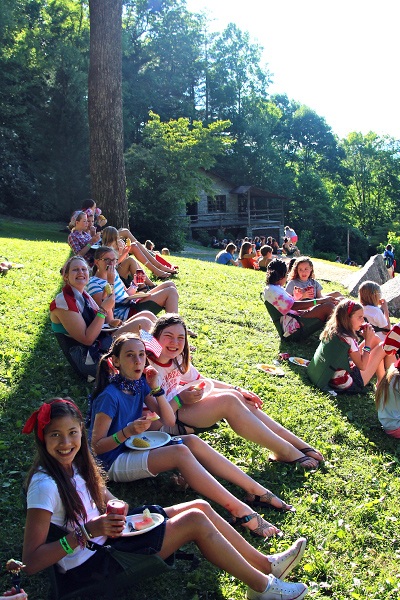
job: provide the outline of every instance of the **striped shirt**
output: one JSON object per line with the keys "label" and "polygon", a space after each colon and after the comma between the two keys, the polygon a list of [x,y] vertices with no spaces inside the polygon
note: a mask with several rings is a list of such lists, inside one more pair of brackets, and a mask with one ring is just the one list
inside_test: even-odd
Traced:
{"label": "striped shirt", "polygon": [[[86,289],[90,296],[94,297],[93,296],[98,293],[102,293],[107,282],[106,280],[94,276],[90,278],[89,282],[86,287]],[[119,276],[117,272],[115,272],[115,281],[114,285],[115,301],[116,304],[122,302],[126,298],[130,296],[126,291],[125,287]],[[118,307],[114,309],[114,317],[120,319],[124,321],[128,316],[129,310],[129,306],[125,307]]]}

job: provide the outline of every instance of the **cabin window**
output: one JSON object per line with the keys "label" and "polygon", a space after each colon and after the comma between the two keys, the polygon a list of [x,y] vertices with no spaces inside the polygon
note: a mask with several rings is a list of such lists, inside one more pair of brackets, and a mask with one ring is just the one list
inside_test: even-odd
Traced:
{"label": "cabin window", "polygon": [[208,207],[208,213],[215,213],[226,212],[226,195],[217,195],[213,198],[209,196],[207,197]]}

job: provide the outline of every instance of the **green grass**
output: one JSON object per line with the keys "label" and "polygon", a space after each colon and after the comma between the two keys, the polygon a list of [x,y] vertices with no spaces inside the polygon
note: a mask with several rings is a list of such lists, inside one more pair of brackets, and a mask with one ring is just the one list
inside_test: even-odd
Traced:
{"label": "green grass", "polygon": [[[399,561],[400,485],[399,444],[383,433],[374,408],[372,388],[367,388],[367,395],[330,397],[314,389],[308,381],[304,369],[285,362],[283,366],[286,375],[283,379],[266,375],[255,369],[258,362],[272,362],[281,350],[310,359],[317,344],[316,337],[296,346],[280,342],[259,296],[265,274],[175,256],[181,275],[175,280],[179,289],[181,311],[191,328],[198,332],[194,362],[202,373],[252,389],[264,399],[264,410],[324,453],[327,462],[315,473],[305,472],[300,468],[268,463],[268,451],[240,439],[223,423],[216,432],[202,436],[252,476],[297,507],[297,513],[282,515],[266,510],[265,517],[282,528],[285,534],[284,540],[261,542],[249,537],[249,541],[265,551],[281,550],[302,534],[309,538],[305,558],[291,578],[309,584],[314,598],[342,600],[385,600],[399,597],[400,576]],[[0,448],[3,458],[0,470],[2,534],[0,552],[1,565],[11,556],[21,557],[25,509],[21,486],[32,460],[33,446],[31,438],[20,433],[27,417],[45,400],[53,396],[70,395],[84,410],[90,388],[75,376],[63,357],[50,331],[48,304],[61,287],[60,266],[69,254],[68,245],[45,240],[62,240],[66,237],[54,226],[3,221],[0,230],[0,252],[11,260],[25,264],[23,270],[11,270],[0,282]],[[140,592],[128,592],[122,599],[140,596],[145,600],[190,600],[230,598],[236,600],[244,597],[244,586],[229,576],[219,573],[203,559],[198,570],[190,574],[184,564],[183,571],[141,585]],[[197,497],[193,492],[175,491],[167,473],[154,479],[128,484],[112,484],[110,489],[133,505],[154,501],[165,506]],[[47,580],[44,574],[25,579],[24,586],[32,600],[47,597]],[[339,285],[324,283],[324,290],[337,289]],[[241,498],[241,490],[228,486]],[[5,590],[8,583],[6,578],[2,583]]]}

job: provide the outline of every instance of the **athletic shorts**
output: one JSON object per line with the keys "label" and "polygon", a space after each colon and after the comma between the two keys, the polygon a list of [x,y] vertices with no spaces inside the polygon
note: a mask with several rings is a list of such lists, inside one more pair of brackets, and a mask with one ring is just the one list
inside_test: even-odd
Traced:
{"label": "athletic shorts", "polygon": [[302,326],[302,329],[298,329],[292,334],[290,336],[287,340],[294,341],[303,339],[308,337],[317,332],[323,328],[325,324],[324,322],[317,318],[308,318],[300,317],[299,320]]}
{"label": "athletic shorts", "polygon": [[133,304],[129,310],[128,318],[137,314],[143,311],[149,311],[156,315],[164,308],[152,300],[145,300],[145,301]]}

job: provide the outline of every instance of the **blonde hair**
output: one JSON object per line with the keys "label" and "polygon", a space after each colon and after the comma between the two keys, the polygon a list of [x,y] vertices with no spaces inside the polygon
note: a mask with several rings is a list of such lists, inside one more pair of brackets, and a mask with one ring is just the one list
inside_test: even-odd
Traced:
{"label": "blonde hair", "polygon": [[361,304],[350,299],[344,299],[336,306],[332,314],[326,324],[324,329],[321,334],[320,339],[323,341],[331,340],[335,335],[342,336],[347,336],[357,340],[357,337],[351,326],[351,317],[356,311],[364,309]]}
{"label": "blonde hair", "polygon": [[118,230],[114,227],[110,226],[106,226],[102,231],[102,245],[104,246],[113,247],[114,243],[117,249],[118,249],[117,241],[119,237],[119,235]]}
{"label": "blonde hair", "polygon": [[371,306],[379,306],[379,302],[381,295],[381,290],[380,286],[376,283],[372,281],[365,281],[360,285],[359,290],[359,299],[360,303],[364,306],[370,305]]}
{"label": "blonde hair", "polygon": [[388,401],[389,393],[389,389],[393,380],[393,391],[397,396],[396,392],[400,392],[400,373],[398,368],[394,362],[389,368],[385,375],[378,384],[375,395],[375,403],[376,409],[383,409],[386,405]]}
{"label": "blonde hair", "polygon": [[170,252],[168,248],[164,247],[161,252],[162,255],[170,255]]}

